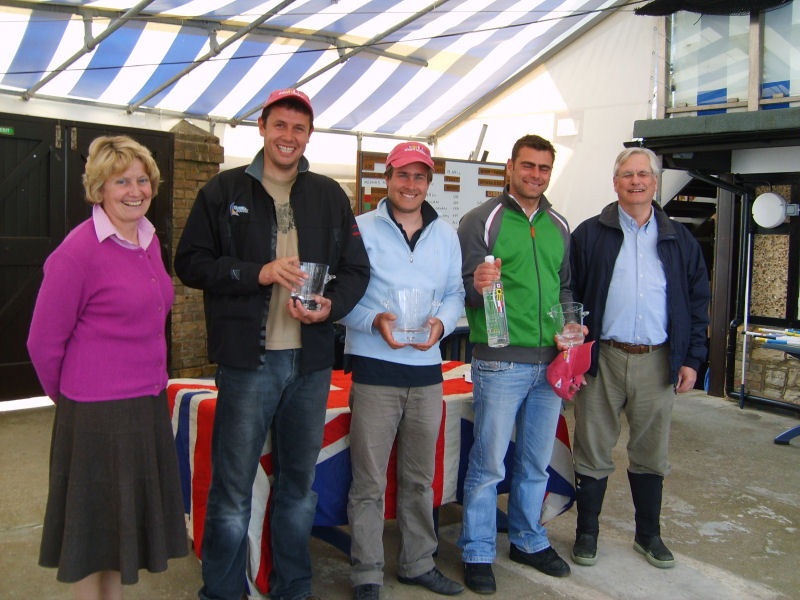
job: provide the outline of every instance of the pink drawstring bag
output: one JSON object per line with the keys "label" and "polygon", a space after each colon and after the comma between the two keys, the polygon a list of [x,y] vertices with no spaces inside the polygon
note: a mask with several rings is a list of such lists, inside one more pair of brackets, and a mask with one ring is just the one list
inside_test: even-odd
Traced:
{"label": "pink drawstring bag", "polygon": [[547,368],[547,378],[556,394],[562,398],[570,400],[580,387],[581,376],[589,369],[591,362],[591,348],[595,341],[591,341],[569,348],[565,351],[560,352]]}

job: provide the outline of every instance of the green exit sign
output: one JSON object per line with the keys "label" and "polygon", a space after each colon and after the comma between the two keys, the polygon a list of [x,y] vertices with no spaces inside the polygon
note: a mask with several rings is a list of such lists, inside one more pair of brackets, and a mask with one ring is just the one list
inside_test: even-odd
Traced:
{"label": "green exit sign", "polygon": [[14,128],[9,126],[0,126],[0,135],[14,135]]}

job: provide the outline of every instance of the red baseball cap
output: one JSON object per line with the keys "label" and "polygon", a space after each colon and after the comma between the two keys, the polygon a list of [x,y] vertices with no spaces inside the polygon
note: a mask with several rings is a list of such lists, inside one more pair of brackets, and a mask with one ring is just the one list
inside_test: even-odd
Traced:
{"label": "red baseball cap", "polygon": [[431,157],[430,151],[424,144],[417,142],[406,142],[396,145],[389,154],[386,160],[386,166],[391,165],[394,167],[401,167],[416,162],[421,162],[432,169],[434,168],[434,163]]}
{"label": "red baseball cap", "polygon": [[272,91],[262,108],[266,108],[271,105],[281,100],[293,98],[299,101],[309,109],[313,120],[313,109],[309,97],[303,92],[299,90],[291,88]]}
{"label": "red baseball cap", "polygon": [[547,368],[546,375],[549,383],[558,396],[567,400],[571,399],[580,386],[580,378],[589,368],[591,364],[591,348],[595,341],[591,341],[570,348],[565,351],[560,352]]}

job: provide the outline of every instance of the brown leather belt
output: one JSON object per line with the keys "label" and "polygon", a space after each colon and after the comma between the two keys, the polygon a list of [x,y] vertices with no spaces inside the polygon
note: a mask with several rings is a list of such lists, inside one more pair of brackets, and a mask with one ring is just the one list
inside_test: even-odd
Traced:
{"label": "brown leather belt", "polygon": [[632,354],[642,354],[649,353],[666,345],[667,342],[655,345],[647,345],[624,343],[608,339],[604,339],[600,342],[606,344]]}

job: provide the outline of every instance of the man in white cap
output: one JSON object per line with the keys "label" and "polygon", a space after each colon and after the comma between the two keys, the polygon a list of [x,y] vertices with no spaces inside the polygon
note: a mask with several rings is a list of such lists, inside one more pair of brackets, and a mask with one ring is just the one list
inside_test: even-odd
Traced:
{"label": "man in white cap", "polygon": [[[334,180],[311,172],[303,153],[313,130],[313,112],[309,98],[302,91],[287,89],[271,93],[257,122],[265,144],[250,165],[225,171],[212,178],[199,192],[179,243],[174,267],[183,284],[204,290],[209,360],[219,364],[216,380],[218,391],[212,441],[212,471],[202,547],[203,600],[241,600],[246,584],[247,534],[251,505],[251,490],[267,433],[272,430],[273,483],[270,510],[272,566],[269,585],[272,600],[299,600],[312,598],[309,541],[318,496],[312,489],[317,458],[322,444],[326,407],[334,358],[333,322],[349,312],[367,288],[369,273],[368,259],[347,196]],[[299,261],[325,263],[336,277],[317,300],[319,310],[308,310],[289,296],[305,279]]]}
{"label": "man in white cap", "polygon": [[[351,556],[354,600],[378,600],[383,580],[384,559],[382,538],[387,465],[394,442],[397,446],[397,518],[401,539],[397,578],[401,583],[422,586],[438,594],[455,595],[465,588],[440,572],[432,559],[438,545],[433,519],[433,484],[437,441],[443,411],[440,339],[454,330],[463,306],[460,245],[454,229],[439,217],[426,198],[435,165],[426,146],[415,141],[398,144],[386,158],[387,195],[374,210],[356,218],[370,259],[370,283],[364,296],[341,322],[346,325],[345,370],[352,370],[350,448],[353,477],[348,500],[348,516],[352,535]],[[396,289],[409,287],[433,294],[425,331],[419,338],[407,338],[393,328],[400,316],[387,311],[385,303]]]}

